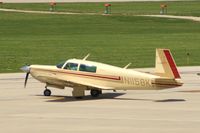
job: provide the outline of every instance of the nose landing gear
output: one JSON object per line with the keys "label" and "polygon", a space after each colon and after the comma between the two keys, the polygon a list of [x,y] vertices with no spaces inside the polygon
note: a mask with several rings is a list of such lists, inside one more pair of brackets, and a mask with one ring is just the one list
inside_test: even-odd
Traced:
{"label": "nose landing gear", "polygon": [[51,90],[47,89],[47,85],[45,88],[46,88],[43,93],[44,93],[44,96],[51,96]]}

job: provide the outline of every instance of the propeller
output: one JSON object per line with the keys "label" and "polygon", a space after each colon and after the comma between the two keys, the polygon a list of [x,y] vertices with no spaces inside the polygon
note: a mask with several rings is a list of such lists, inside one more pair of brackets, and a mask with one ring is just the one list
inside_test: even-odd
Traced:
{"label": "propeller", "polygon": [[23,68],[19,68],[23,71],[27,73],[26,74],[24,85],[24,88],[26,88],[26,86],[30,72],[30,66],[28,65],[26,66],[21,67]]}
{"label": "propeller", "polygon": [[24,88],[26,88],[26,86],[30,72],[26,73],[25,81],[24,84]]}

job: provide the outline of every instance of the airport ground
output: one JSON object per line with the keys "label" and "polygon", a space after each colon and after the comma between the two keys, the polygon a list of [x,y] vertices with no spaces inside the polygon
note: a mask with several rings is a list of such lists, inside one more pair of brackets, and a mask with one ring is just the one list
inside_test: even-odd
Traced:
{"label": "airport ground", "polygon": [[[195,66],[200,65],[200,58],[199,51],[200,47],[199,43],[200,39],[200,26],[199,22],[188,20],[184,20],[173,18],[156,18],[137,16],[134,15],[159,14],[160,6],[160,2],[147,2],[136,3],[132,2],[130,3],[112,3],[112,15],[102,15],[104,11],[104,7],[102,3],[82,3],[58,4],[56,10],[59,12],[78,12],[83,14],[75,14],[67,15],[26,13],[6,12],[0,12],[1,17],[0,26],[0,45],[0,59],[2,63],[0,63],[0,72],[20,72],[19,68],[26,64],[47,64],[54,65],[70,58],[82,58],[89,53],[92,55],[88,59],[91,60],[106,63],[122,67],[132,61],[132,68],[145,67],[153,67],[155,58],[155,48],[170,48],[173,54],[178,66],[183,66],[188,65]],[[170,2],[168,13],[174,15],[199,16],[199,2]],[[21,10],[26,10],[41,11],[49,10],[49,4],[3,4],[2,8],[13,8]],[[96,13],[93,15],[88,15],[83,13]],[[183,6],[181,5],[187,5],[187,9]]]}
{"label": "airport ground", "polygon": [[140,2],[145,1],[143,2],[150,1],[196,1],[194,0],[1,0],[2,2],[9,3],[42,3],[55,1],[58,2],[74,2],[72,3],[77,2]]}
{"label": "airport ground", "polygon": [[[200,77],[196,75],[200,71],[200,67],[180,67],[179,69],[185,86],[179,88],[159,91],[120,91],[116,92],[108,91],[103,91],[103,95],[96,99],[93,99],[88,92],[85,98],[78,100],[71,97],[71,89],[60,90],[56,89],[51,89],[53,94],[49,98],[42,95],[44,88],[44,84],[42,84],[30,77],[26,88],[23,88],[25,73],[5,74],[0,74],[0,91],[1,89],[0,98],[0,103],[1,107],[0,112],[0,132],[5,133],[33,133],[37,132],[48,133],[64,133],[68,132],[73,133],[103,133],[111,133],[115,132],[120,133],[131,133],[135,132],[146,133],[199,133],[200,127],[199,128],[200,122],[200,96],[199,98],[200,90]],[[148,69],[140,69],[140,71],[153,71]]]}
{"label": "airport ground", "polygon": [[[149,67],[154,65],[155,52],[155,48],[160,47],[170,48],[178,65],[199,65],[200,59],[199,55],[200,27],[199,22],[184,20],[160,18],[137,17],[131,15],[148,13],[150,14],[159,13],[158,7],[161,3],[148,3],[141,3],[128,3],[116,4],[116,10],[113,10],[114,15],[105,16],[99,15],[62,15],[31,14],[21,13],[0,12],[0,72],[19,72],[19,68],[25,64],[55,64],[60,61],[75,57],[81,58],[88,53],[92,54],[89,59],[119,66],[124,66],[129,62],[133,62],[132,67]],[[20,73],[0,74],[0,132],[5,133],[11,133],[15,132],[26,133],[33,133],[37,132],[50,133],[67,133],[65,132],[76,133],[84,132],[91,133],[113,132],[124,133],[131,133],[135,132],[146,133],[199,133],[200,127],[200,99],[199,95],[200,91],[200,77],[196,74],[200,72],[200,67],[179,67],[184,82],[184,86],[179,88],[159,91],[121,91],[115,92],[109,91],[105,91],[101,97],[94,99],[90,96],[88,91],[86,97],[80,100],[74,99],[71,95],[71,89],[60,90],[51,88],[53,94],[49,97],[43,97],[44,84],[42,84],[32,78],[29,79],[27,88],[23,88],[25,73]],[[173,15],[184,15],[199,16],[199,10],[198,2],[184,3],[187,8],[180,6],[183,4],[176,3],[170,4],[171,10],[168,12]],[[97,5],[93,7],[91,3],[82,5],[70,3],[72,4],[62,5],[58,11],[70,12],[89,12],[102,14],[104,8]],[[18,4],[20,5],[6,5],[0,7],[30,10],[49,10],[49,4],[31,5]],[[152,69],[138,69],[141,71],[152,71]],[[134,6],[135,11],[131,6]]]}
{"label": "airport ground", "polygon": [[[160,14],[160,5],[163,4],[167,4],[167,14],[170,15],[194,16],[200,16],[199,9],[199,1],[166,1],[164,2],[160,1],[156,2],[156,1],[151,2],[153,1],[147,2],[149,1],[145,2],[110,2],[111,6],[111,15],[117,15],[121,16],[126,15],[141,15]],[[56,4],[54,12],[64,12],[85,13],[95,13],[101,15],[104,13],[105,8],[104,6],[105,2],[85,3],[79,3],[76,2],[72,3],[58,3]],[[50,5],[49,3],[5,3],[1,5],[0,6],[2,8],[15,9],[24,10],[49,11]]]}

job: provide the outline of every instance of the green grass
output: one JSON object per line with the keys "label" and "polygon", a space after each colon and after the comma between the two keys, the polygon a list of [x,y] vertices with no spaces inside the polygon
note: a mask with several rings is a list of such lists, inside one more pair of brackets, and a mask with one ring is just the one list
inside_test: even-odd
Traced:
{"label": "green grass", "polygon": [[[186,20],[171,19],[142,17],[138,17],[123,15],[113,15],[109,16],[95,15],[51,15],[35,14],[13,13],[0,12],[0,72],[18,72],[20,67],[26,64],[55,64],[69,58],[83,58],[88,53],[92,53],[88,60],[93,60],[123,67],[128,63],[132,62],[132,67],[154,67],[155,48],[170,48],[175,58],[177,65],[200,65],[200,56],[199,52],[200,48],[199,41],[200,43],[200,23]],[[189,64],[187,62],[187,52],[190,52],[190,59]]]}
{"label": "green grass", "polygon": [[[200,1],[184,1],[180,2],[181,1],[177,2],[127,2],[115,3],[111,3],[112,5],[112,13],[115,14],[125,14],[129,15],[138,14],[159,14],[160,10],[160,4],[164,3],[168,5],[168,14],[179,15],[185,15],[200,16]],[[104,13],[105,8],[104,7],[104,3],[57,3],[56,7],[56,11],[71,12],[80,12],[80,13],[84,12],[101,13],[99,14]],[[49,3],[41,3],[39,4],[3,4],[2,7],[5,8],[19,9],[30,10],[43,10],[48,11],[50,6],[49,7]]]}

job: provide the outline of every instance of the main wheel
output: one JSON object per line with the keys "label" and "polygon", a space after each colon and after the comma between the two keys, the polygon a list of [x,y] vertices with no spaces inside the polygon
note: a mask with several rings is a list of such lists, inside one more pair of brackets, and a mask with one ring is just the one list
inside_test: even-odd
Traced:
{"label": "main wheel", "polygon": [[51,90],[47,89],[45,89],[44,92],[44,96],[50,96],[51,94]]}
{"label": "main wheel", "polygon": [[93,97],[97,97],[102,93],[101,90],[92,89],[90,92],[91,96]]}

